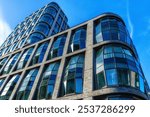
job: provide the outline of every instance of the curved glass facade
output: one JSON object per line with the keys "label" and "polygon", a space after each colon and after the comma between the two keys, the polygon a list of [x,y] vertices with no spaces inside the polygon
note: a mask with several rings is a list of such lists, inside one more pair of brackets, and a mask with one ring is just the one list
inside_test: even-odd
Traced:
{"label": "curved glass facade", "polygon": [[73,52],[77,50],[85,48],[86,34],[86,29],[83,27],[78,29],[74,31],[73,32],[71,38],[71,40],[69,48],[69,52]]}
{"label": "curved glass facade", "polygon": [[14,89],[18,80],[20,77],[20,75],[18,74],[16,75],[15,75],[12,77],[10,79],[7,83],[2,92],[0,96],[0,100],[8,100]]}
{"label": "curved glass facade", "polygon": [[47,7],[44,12],[44,13],[48,13],[51,14],[54,18],[56,16],[57,12],[58,11],[54,8],[50,6],[51,7]]}
{"label": "curved glass facade", "polygon": [[1,69],[7,60],[9,58],[5,57],[7,58],[2,58],[4,59],[0,60],[0,71]]}
{"label": "curved glass facade", "polygon": [[37,42],[45,38],[45,36],[44,35],[40,33],[35,32],[30,35],[28,41],[27,39],[27,44],[32,44]]}
{"label": "curved glass facade", "polygon": [[50,26],[48,24],[41,22],[39,23],[38,23],[34,30],[36,32],[37,31],[42,33],[46,36],[48,36],[50,30]]}
{"label": "curved glass facade", "polygon": [[96,51],[96,68],[95,85],[94,85],[96,89],[100,89],[104,87],[117,86],[128,86],[136,88],[142,91],[143,92],[145,92],[144,85],[144,76],[140,65],[137,59],[133,53],[129,48],[122,45],[112,44],[108,45],[106,45]]}
{"label": "curved glass facade", "polygon": [[16,62],[20,54],[18,53],[14,55],[13,55],[9,61],[8,62],[3,71],[3,74],[8,74],[9,73]]}
{"label": "curved glass facade", "polygon": [[95,43],[98,43],[104,41],[112,40],[116,40],[124,42],[132,46],[133,46],[132,40],[131,39],[129,35],[127,30],[126,29],[125,24],[119,19],[115,17],[105,17],[103,18],[102,18],[96,21],[95,23],[95,27],[94,31],[95,35]]}
{"label": "curved glass facade", "polygon": [[52,25],[54,20],[52,16],[51,15],[46,13],[47,14],[43,14],[40,19],[39,21],[42,22],[47,22],[51,27]]}
{"label": "curved glass facade", "polygon": [[67,60],[66,67],[64,73],[62,85],[62,86],[61,90],[60,88],[61,96],[74,93],[75,94],[81,94],[83,91],[83,79],[84,63],[84,55],[82,54],[78,55],[77,55],[70,58],[70,60]]}
{"label": "curved glass facade", "polygon": [[65,43],[66,37],[66,35],[62,35],[62,36],[57,37],[53,44],[49,53],[49,59],[51,59],[57,57],[62,56]]}
{"label": "curved glass facade", "polygon": [[2,85],[5,79],[0,79],[0,89]]}
{"label": "curved glass facade", "polygon": [[48,46],[48,42],[44,42],[46,43],[41,44],[38,48],[36,52],[32,58],[31,63],[31,65],[38,64],[36,63],[41,63],[43,61],[44,57],[46,51]]}
{"label": "curved glass facade", "polygon": [[111,13],[106,13],[69,29],[69,27],[67,23],[68,19],[58,5],[52,2],[28,16],[24,21],[17,25],[13,32],[7,38],[0,48],[0,99],[8,99],[12,100],[14,99],[23,100],[30,99],[28,100],[37,99],[61,99],[59,100],[68,99],[109,99],[113,100],[118,99],[148,99],[148,95],[149,87],[141,67],[138,55],[127,30],[124,22],[118,15]]}
{"label": "curved glass facade", "polygon": [[28,59],[29,60],[31,53],[32,55],[33,48],[29,48],[29,49],[25,51],[18,63],[16,69],[16,70],[23,69],[27,63]]}
{"label": "curved glass facade", "polygon": [[26,75],[26,76],[23,80],[23,82],[22,82],[20,87],[16,95],[16,99],[19,100],[27,100],[33,85],[35,79],[38,73],[38,69],[36,68],[37,69],[33,69],[29,71],[28,72]]}
{"label": "curved glass facade", "polygon": [[43,74],[41,84],[40,82],[39,93],[38,99],[46,99],[44,98],[49,99],[53,96],[52,95],[54,89],[57,73],[59,68],[59,64],[61,63],[58,62],[54,62],[56,63],[52,63],[47,66],[46,69]]}

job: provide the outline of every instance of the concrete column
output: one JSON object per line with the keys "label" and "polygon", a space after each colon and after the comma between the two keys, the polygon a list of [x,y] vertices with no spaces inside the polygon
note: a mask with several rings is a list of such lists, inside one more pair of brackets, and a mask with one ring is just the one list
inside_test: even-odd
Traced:
{"label": "concrete column", "polygon": [[68,31],[68,34],[64,48],[63,55],[64,55],[61,60],[61,61],[57,75],[54,89],[52,97],[52,99],[56,99],[58,95],[61,83],[63,73],[65,62],[65,55],[67,54],[69,42],[71,35],[71,31],[72,30]]}
{"label": "concrete column", "polygon": [[[85,96],[86,98],[86,94],[87,96],[89,92],[92,92],[93,88],[93,21],[89,21],[87,27],[87,31],[86,46],[85,60],[84,75],[83,89],[83,93]],[[91,99],[90,96],[89,99]]]}

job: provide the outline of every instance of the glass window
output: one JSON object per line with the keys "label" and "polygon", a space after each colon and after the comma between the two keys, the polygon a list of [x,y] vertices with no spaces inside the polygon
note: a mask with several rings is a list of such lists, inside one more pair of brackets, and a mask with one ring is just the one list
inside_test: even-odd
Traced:
{"label": "glass window", "polygon": [[139,88],[139,77],[137,73],[132,71],[130,71],[131,86],[137,88]]}
{"label": "glass window", "polygon": [[97,23],[95,27],[95,33],[96,37],[95,35],[96,39],[96,43],[103,41],[101,30],[101,24],[99,23]]}
{"label": "glass window", "polygon": [[0,79],[0,89],[2,85],[5,79]]}
{"label": "glass window", "polygon": [[13,55],[9,61],[8,62],[3,71],[3,74],[5,74],[9,73],[16,62],[19,56],[19,53],[18,53],[14,55]]}
{"label": "glass window", "polygon": [[32,33],[29,37],[28,41],[27,39],[27,44],[32,44],[37,42],[45,38],[45,36],[40,33]]}
{"label": "glass window", "polygon": [[31,64],[32,65],[39,63],[41,63],[43,61],[46,50],[47,50],[48,44],[46,41],[45,43],[41,44],[38,48],[34,56],[32,57]]}
{"label": "glass window", "polygon": [[118,31],[116,30],[111,30],[111,40],[118,40]]}
{"label": "glass window", "polygon": [[103,38],[104,41],[111,40],[111,36],[110,31],[104,31],[102,32]]}
{"label": "glass window", "polygon": [[100,89],[104,87],[105,86],[105,82],[104,73],[103,71],[101,72],[96,74],[97,79],[96,84],[97,82],[97,88]]}
{"label": "glass window", "polygon": [[143,92],[145,92],[144,83],[144,81],[142,77],[140,75],[139,80],[140,85],[139,83],[140,86],[140,90]]}
{"label": "glass window", "polygon": [[54,30],[55,34],[59,32],[59,29],[60,27],[56,22]]}
{"label": "glass window", "polygon": [[[99,20],[95,22],[95,37],[96,43],[101,42],[103,39],[104,41],[111,40],[118,40],[128,43],[126,40],[128,34],[127,34],[125,26],[122,21],[121,22],[118,18],[112,17],[106,17],[104,18]],[[129,41],[131,40],[130,38]]]}
{"label": "glass window", "polygon": [[80,55],[78,55],[71,57],[69,61],[67,63],[64,74],[63,83],[63,88],[59,89],[61,90],[61,95],[63,92],[63,95],[62,96],[67,94],[74,93],[81,94],[83,90],[83,75],[84,61],[84,57],[81,53]]}
{"label": "glass window", "polygon": [[14,76],[10,78],[10,79],[4,88],[1,94],[0,99],[3,100],[8,100],[13,91],[20,76],[21,75],[14,75]]}
{"label": "glass window", "polygon": [[22,48],[24,46],[25,42],[25,38],[23,38],[19,43],[17,48]]}
{"label": "glass window", "polygon": [[52,3],[48,4],[48,6],[51,6],[57,9],[58,11],[59,7],[55,2],[50,2]]}
{"label": "glass window", "polygon": [[29,59],[31,54],[32,54],[33,48],[29,48],[31,49],[26,50],[24,54],[22,56],[20,60],[17,65],[17,69],[16,67],[17,70],[24,68],[27,63]]}
{"label": "glass window", "polygon": [[63,20],[61,16],[59,16],[57,21],[60,26],[62,22],[62,20]]}
{"label": "glass window", "polygon": [[77,50],[85,48],[86,33],[86,29],[82,27],[83,28],[78,29],[74,32],[73,33],[71,38],[70,49],[69,47],[69,52],[73,52]]}
{"label": "glass window", "polygon": [[7,58],[2,58],[4,59],[0,60],[0,71],[1,69],[7,60],[9,58],[5,57]]}
{"label": "glass window", "polygon": [[124,69],[119,69],[117,70],[118,76],[118,81],[119,85],[130,85],[130,82],[128,70]]}
{"label": "glass window", "polygon": [[52,97],[52,95],[54,88],[57,74],[59,66],[59,62],[55,62],[57,63],[53,63],[48,66],[43,74],[41,83],[39,89],[39,97],[37,98],[41,99],[45,99],[44,98],[48,99]]}
{"label": "glass window", "polygon": [[20,87],[17,93],[16,98],[18,100],[27,100],[29,96],[31,90],[34,83],[34,81],[38,73],[38,69],[36,68],[37,69],[33,69],[29,71],[28,72],[26,75],[26,76],[23,80],[23,82],[22,82]]}
{"label": "glass window", "polygon": [[56,9],[51,7],[47,7],[44,12],[47,13],[51,14],[54,18],[55,18],[55,17],[57,13]]}
{"label": "glass window", "polygon": [[106,74],[107,82],[109,86],[114,85],[118,85],[117,73],[116,69],[109,69],[111,70],[106,70]]}
{"label": "glass window", "polygon": [[104,50],[104,52],[105,54],[110,53],[114,52],[113,51],[113,47],[111,46],[106,46]]}
{"label": "glass window", "polygon": [[103,52],[101,48],[96,54],[96,68],[100,67],[103,63]]}
{"label": "glass window", "polygon": [[51,48],[49,55],[49,59],[51,59],[57,57],[62,56],[65,43],[66,37],[67,36],[63,35],[58,37],[57,38],[54,42]]}
{"label": "glass window", "polygon": [[48,36],[50,29],[50,27],[45,23],[41,23],[41,22],[37,24],[34,30],[34,31],[38,31],[42,33],[46,36]]}
{"label": "glass window", "polygon": [[42,21],[47,22],[51,27],[53,23],[53,17],[52,16],[48,14],[44,14],[44,16],[43,14],[39,21]]}
{"label": "glass window", "polygon": [[109,30],[110,29],[109,20],[108,19],[104,19],[101,21],[101,25],[102,31]]}

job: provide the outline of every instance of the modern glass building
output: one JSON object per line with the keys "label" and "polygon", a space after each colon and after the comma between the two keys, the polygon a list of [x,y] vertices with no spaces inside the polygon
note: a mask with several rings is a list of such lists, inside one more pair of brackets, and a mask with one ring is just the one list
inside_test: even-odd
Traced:
{"label": "modern glass building", "polygon": [[64,13],[56,3],[52,2],[28,17],[22,23],[18,25],[6,40],[0,47],[0,99],[19,100],[39,100],[48,99],[46,100],[54,99],[63,100],[67,99],[86,100],[137,100],[145,100],[149,99],[148,93],[149,87],[142,70],[137,52],[124,23],[120,16],[112,13],[105,13],[97,17],[71,28],[67,24],[67,19]]}

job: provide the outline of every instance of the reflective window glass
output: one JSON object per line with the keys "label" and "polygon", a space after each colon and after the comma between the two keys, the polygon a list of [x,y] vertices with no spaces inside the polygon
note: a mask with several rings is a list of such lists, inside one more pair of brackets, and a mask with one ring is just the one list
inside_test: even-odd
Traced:
{"label": "reflective window glass", "polygon": [[3,74],[5,74],[9,73],[16,62],[19,56],[19,53],[18,53],[14,55],[13,55],[9,61],[8,62],[3,71]]}
{"label": "reflective window glass", "polygon": [[18,100],[27,100],[29,96],[31,90],[35,79],[38,73],[38,69],[36,68],[37,69],[33,69],[29,71],[28,72],[26,75],[26,76],[23,80],[23,82],[22,82],[20,87],[17,93],[16,98]]}
{"label": "reflective window glass", "polygon": [[51,27],[53,22],[53,17],[52,16],[48,14],[44,14],[40,19],[39,21],[42,21],[47,22]]}
{"label": "reflective window glass", "polygon": [[45,38],[45,36],[40,33],[32,33],[29,37],[28,41],[27,39],[27,44],[32,44],[37,42]]}
{"label": "reflective window glass", "polygon": [[48,44],[46,41],[45,43],[41,44],[36,51],[35,55],[32,57],[31,64],[32,65],[39,63],[41,63],[43,61],[46,50],[47,50]]}
{"label": "reflective window glass", "polygon": [[67,63],[65,70],[63,81],[63,88],[60,89],[61,91],[62,96],[68,94],[72,93],[76,93],[78,94],[82,93],[83,89],[83,77],[84,57],[81,53],[80,55],[78,55],[71,57],[69,61]]}
{"label": "reflective window glass", "polygon": [[53,63],[49,65],[48,66],[43,74],[41,83],[39,89],[39,97],[37,98],[41,99],[45,99],[44,98],[48,99],[52,97],[52,95],[54,88],[57,74],[59,66],[59,62],[55,62],[57,63]]}
{"label": "reflective window glass", "polygon": [[13,91],[20,76],[21,75],[14,75],[14,76],[10,78],[10,79],[4,88],[1,94],[0,99],[3,100],[8,100]]}
{"label": "reflective window glass", "polygon": [[45,23],[41,23],[41,22],[37,24],[34,30],[34,31],[38,31],[42,33],[46,36],[48,36],[50,29],[50,27]]}
{"label": "reflective window glass", "polygon": [[17,65],[17,69],[16,67],[17,70],[24,68],[27,63],[29,59],[31,54],[32,54],[33,48],[29,48],[31,49],[26,50],[19,61]]}
{"label": "reflective window glass", "polygon": [[85,48],[86,33],[86,29],[82,27],[82,28],[75,30],[75,33],[74,31],[71,37],[71,40],[69,50],[69,52],[73,52],[77,50]]}
{"label": "reflective window glass", "polygon": [[118,85],[117,73],[116,69],[109,69],[111,70],[106,70],[106,74],[107,82],[109,86],[114,85]]}
{"label": "reflective window glass", "polygon": [[51,48],[49,55],[49,59],[51,59],[57,57],[62,56],[65,43],[66,37],[65,35],[61,35],[63,36],[59,36],[54,42]]}
{"label": "reflective window glass", "polygon": [[0,79],[0,87],[1,87],[5,79]]}

